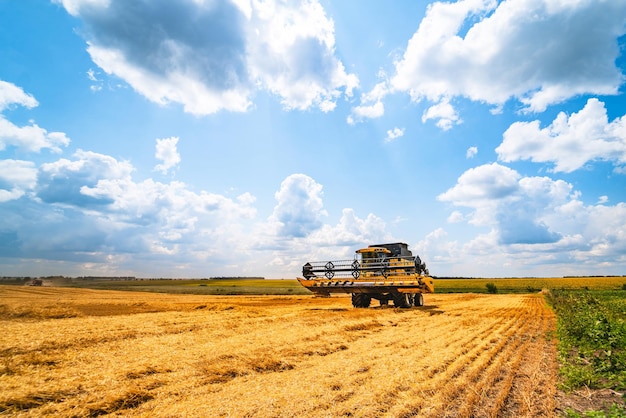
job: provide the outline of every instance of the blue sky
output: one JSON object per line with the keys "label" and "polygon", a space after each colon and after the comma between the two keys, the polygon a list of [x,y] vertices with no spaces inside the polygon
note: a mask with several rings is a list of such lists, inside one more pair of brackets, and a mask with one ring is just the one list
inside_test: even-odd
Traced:
{"label": "blue sky", "polygon": [[422,257],[434,276],[539,276],[626,274],[626,2],[609,0],[463,0],[455,2],[397,1],[390,3],[370,1],[126,0],[0,0],[0,275],[131,275],[141,277],[263,276],[269,278],[295,278],[305,261],[350,258],[356,249],[374,243],[403,241]]}

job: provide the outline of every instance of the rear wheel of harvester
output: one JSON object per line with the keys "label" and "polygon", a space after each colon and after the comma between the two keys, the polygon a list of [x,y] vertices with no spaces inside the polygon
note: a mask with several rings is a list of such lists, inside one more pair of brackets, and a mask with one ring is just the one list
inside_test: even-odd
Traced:
{"label": "rear wheel of harvester", "polygon": [[418,293],[414,295],[414,306],[419,307],[423,306],[424,304],[424,298],[422,293]]}
{"label": "rear wheel of harvester", "polygon": [[410,308],[413,303],[413,295],[406,293],[398,293],[393,296],[394,306],[400,308]]}
{"label": "rear wheel of harvester", "polygon": [[352,295],[352,303],[353,307],[358,308],[366,308],[370,306],[371,302],[371,298],[369,295],[360,293],[355,293],[353,294]]}

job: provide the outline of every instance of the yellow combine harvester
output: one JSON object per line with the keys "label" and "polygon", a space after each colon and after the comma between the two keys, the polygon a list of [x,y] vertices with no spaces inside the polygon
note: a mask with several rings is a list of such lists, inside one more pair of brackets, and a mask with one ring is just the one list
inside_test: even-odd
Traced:
{"label": "yellow combine harvester", "polygon": [[351,293],[353,306],[359,308],[369,307],[373,298],[379,300],[381,305],[387,305],[391,299],[396,307],[407,308],[411,306],[423,306],[424,302],[423,293],[434,293],[434,283],[425,265],[418,256],[413,256],[406,243],[390,243],[374,245],[357,250],[354,260],[345,260],[322,262],[307,262],[302,269],[303,278],[297,278],[301,285],[318,295],[328,296],[332,293]]}

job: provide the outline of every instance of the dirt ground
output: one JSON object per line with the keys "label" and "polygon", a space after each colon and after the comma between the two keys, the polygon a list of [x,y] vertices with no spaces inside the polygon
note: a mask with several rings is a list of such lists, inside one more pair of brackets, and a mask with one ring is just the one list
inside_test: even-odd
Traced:
{"label": "dirt ground", "polygon": [[110,416],[321,417],[514,417],[557,416],[562,413],[556,388],[557,370],[554,335],[555,317],[540,295],[487,295],[465,294],[427,295],[425,307],[405,309],[385,308],[353,309],[348,297],[319,298],[306,296],[264,297],[172,295],[45,287],[0,286],[0,363],[0,415],[21,416]]}

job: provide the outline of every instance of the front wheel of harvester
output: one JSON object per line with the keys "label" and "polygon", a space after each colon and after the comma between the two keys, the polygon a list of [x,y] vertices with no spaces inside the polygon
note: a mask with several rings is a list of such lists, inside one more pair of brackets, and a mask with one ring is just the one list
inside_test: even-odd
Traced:
{"label": "front wheel of harvester", "polygon": [[352,303],[353,307],[358,308],[367,308],[370,306],[371,302],[371,298],[369,295],[360,293],[355,293],[353,294],[352,295]]}
{"label": "front wheel of harvester", "polygon": [[399,293],[393,296],[393,298],[394,306],[398,308],[410,308],[413,303],[413,297],[411,294],[405,293]]}
{"label": "front wheel of harvester", "polygon": [[414,306],[419,307],[423,306],[424,304],[424,298],[422,293],[418,293],[414,295]]}

